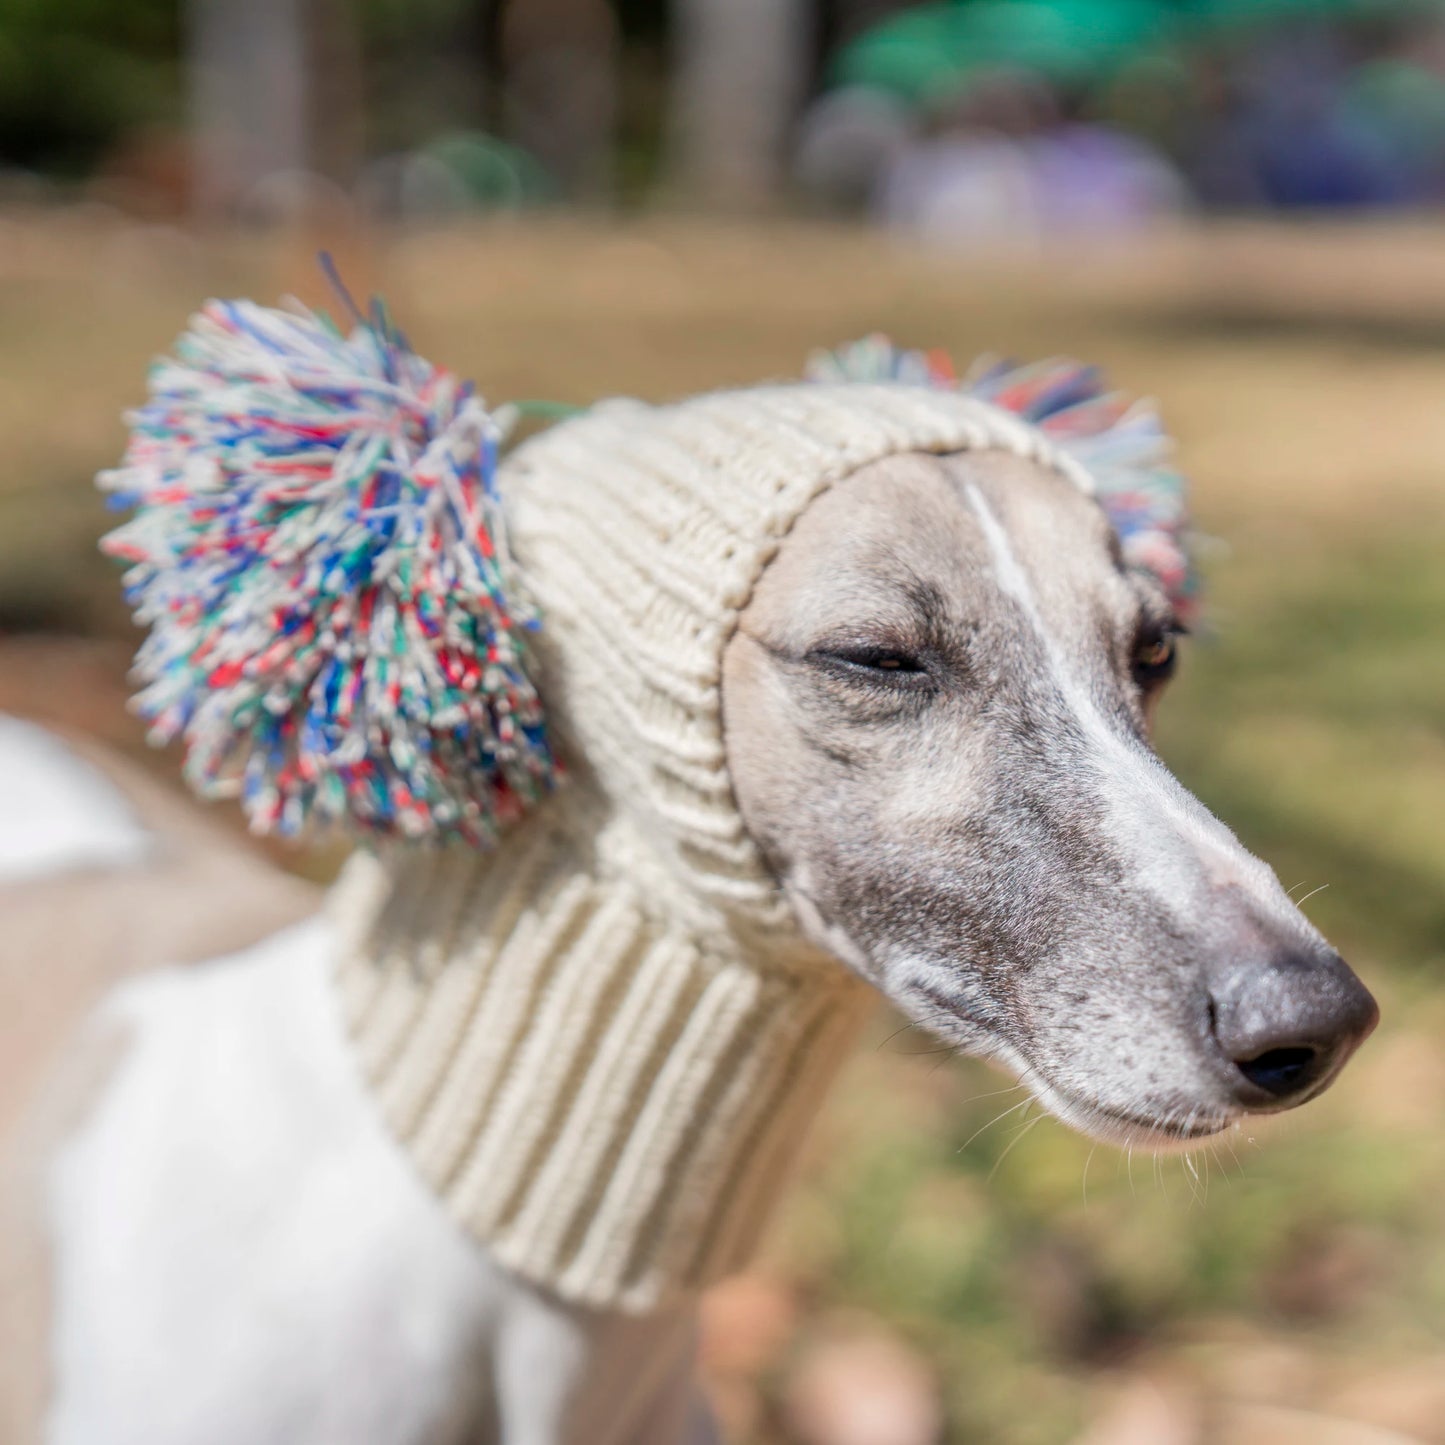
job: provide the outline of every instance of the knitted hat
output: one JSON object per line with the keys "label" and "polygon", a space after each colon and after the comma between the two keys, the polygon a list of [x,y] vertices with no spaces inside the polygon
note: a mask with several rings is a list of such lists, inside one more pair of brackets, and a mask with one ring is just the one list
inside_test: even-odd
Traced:
{"label": "knitted hat", "polygon": [[[192,779],[205,791],[237,791],[255,826],[292,831],[314,818],[348,820],[376,844],[350,862],[331,897],[339,935],[337,982],[358,1059],[388,1127],[440,1201],[507,1266],[577,1302],[645,1311],[702,1286],[746,1261],[824,1088],[847,1050],[871,997],[863,981],[805,941],[740,816],[729,780],[720,706],[723,652],[759,577],[809,502],[833,483],[891,454],[999,450],[1034,459],[1118,503],[1122,541],[1182,591],[1178,478],[1135,463],[1158,463],[1162,440],[1153,414],[1103,394],[1094,375],[1070,365],[988,370],[974,384],[1000,405],[960,392],[936,363],[872,342],[814,365],[822,381],[714,394],[666,407],[612,401],[536,437],[497,467],[500,427],[469,389],[416,357],[379,311],[348,337],[317,318],[212,302],[154,378],[123,467],[101,482],[138,513],[110,542],[132,564],[127,589],[153,630],[141,654],[142,706],[159,738],[184,737]],[[1072,454],[1081,441],[1095,445],[1087,470]],[[554,794],[555,754],[571,776]]]}
{"label": "knitted hat", "polygon": [[650,1309],[739,1267],[749,1255],[806,1126],[868,1007],[869,989],[803,940],[740,817],[727,773],[720,707],[721,655],[758,578],[809,501],[835,481],[889,454],[996,449],[1034,458],[1088,485],[1082,470],[1014,416],[966,396],[897,385],[776,386],[711,395],[667,407],[609,402],[526,443],[501,470],[512,545],[543,626],[536,643],[545,708],[573,782],[505,837],[493,858],[467,850],[356,860],[336,893],[336,914],[349,939],[340,970],[354,1039],[387,1121],[437,1195],[507,1266],[578,1301],[628,1309]]}

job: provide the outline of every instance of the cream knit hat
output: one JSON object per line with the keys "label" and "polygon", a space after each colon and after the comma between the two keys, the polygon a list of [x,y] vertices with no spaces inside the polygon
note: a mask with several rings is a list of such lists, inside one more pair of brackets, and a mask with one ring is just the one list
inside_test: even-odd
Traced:
{"label": "cream knit hat", "polygon": [[745,1263],[811,1118],[868,1005],[868,987],[802,939],[738,812],[729,782],[720,709],[721,655],[760,575],[807,504],[830,484],[889,454],[996,449],[1036,459],[1091,488],[1084,470],[1016,416],[965,395],[900,384],[781,385],[709,395],[667,407],[611,401],[528,442],[500,469],[510,543],[543,624],[535,646],[547,718],[572,781],[503,836],[497,851],[402,849],[354,858],[331,900],[345,942],[337,976],[359,1058],[389,1127],[450,1212],[507,1266],[577,1302],[629,1310],[651,1310]]}
{"label": "cream knit hat", "polygon": [[[1099,375],[1068,361],[978,368],[961,394],[943,357],[898,351],[879,337],[813,359],[813,382],[716,394],[661,408],[612,401],[533,439],[498,468],[499,425],[469,386],[415,354],[378,304],[366,319],[342,293],[358,324],[349,336],[312,313],[213,300],[153,373],[122,466],[99,480],[134,515],[105,544],[131,564],[125,588],[151,631],[137,659],[153,738],[185,740],[187,774],[202,793],[237,796],[260,832],[340,821],[380,841],[349,864],[331,899],[341,936],[336,979],[361,1067],[390,1129],[436,1195],[505,1265],[577,1302],[646,1311],[705,1284],[746,1261],[805,1129],[869,1002],[867,985],[804,940],[740,817],[729,779],[720,705],[723,652],[760,575],[812,498],[856,469],[894,454],[996,449],[1042,461],[1102,498],[1129,564],[1149,568],[1182,608],[1190,591],[1182,480],[1165,465],[1169,444],[1152,409],[1103,390]],[[551,794],[559,755],[571,781]],[[520,643],[533,616],[542,620],[535,644]]]}

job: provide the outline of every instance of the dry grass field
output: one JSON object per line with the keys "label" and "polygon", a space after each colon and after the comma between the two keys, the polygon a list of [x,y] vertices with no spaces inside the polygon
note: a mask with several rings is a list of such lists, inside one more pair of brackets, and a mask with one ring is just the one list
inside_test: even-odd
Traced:
{"label": "dry grass field", "polygon": [[[1380,996],[1386,1022],[1335,1091],[1303,1113],[1182,1159],[1132,1161],[1031,1120],[987,1070],[942,1059],[923,1038],[881,1018],[815,1139],[809,1175],[757,1271],[709,1299],[706,1361],[725,1420],[749,1445],[919,1445],[934,1439],[1001,1445],[1358,1445],[1445,1441],[1445,524],[1445,225],[1297,230],[1237,224],[1187,232],[1121,250],[975,257],[903,252],[867,234],[784,223],[733,226],[662,220],[618,226],[560,221],[347,240],[336,249],[355,290],[382,289],[420,350],[476,378],[488,397],[585,401],[610,392],[658,397],[796,372],[807,350],[876,329],[956,355],[1072,353],[1106,365],[1121,386],[1158,396],[1179,440],[1208,543],[1209,621],[1165,710],[1160,746],[1173,765],[1300,893]],[[82,213],[0,217],[0,622],[0,706],[51,718],[141,751],[120,703],[129,629],[93,540],[106,521],[89,477],[119,454],[121,408],[140,394],[144,367],[207,293],[324,297],[309,259],[313,238],[210,240]]]}

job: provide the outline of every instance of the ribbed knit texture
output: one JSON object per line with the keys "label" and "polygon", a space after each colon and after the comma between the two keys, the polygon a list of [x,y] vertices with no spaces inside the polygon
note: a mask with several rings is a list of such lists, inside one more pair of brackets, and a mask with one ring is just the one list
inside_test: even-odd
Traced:
{"label": "ribbed knit texture", "polygon": [[720,703],[721,655],[759,576],[808,502],[831,483],[888,454],[994,449],[1037,458],[1088,488],[1088,478],[1015,417],[969,398],[899,385],[777,386],[708,396],[667,408],[610,402],[527,443],[503,469],[511,544],[545,624],[537,642],[546,707],[573,784],[503,839],[496,853],[411,850],[353,860],[331,900],[345,937],[337,978],[359,1058],[386,1120],[438,1197],[505,1265],[577,1302],[633,1310],[652,1309],[743,1265],[758,1238],[798,1144],[868,1005],[867,986],[805,942],[738,813],[727,771]]}
{"label": "ribbed knit texture", "polygon": [[337,901],[359,886],[379,915],[354,908],[349,929],[366,916],[362,950],[342,972],[345,1006],[379,1103],[429,1185],[505,1265],[580,1302],[638,1310],[652,1308],[744,1264],[799,1138],[871,1000],[867,987],[816,957],[764,966],[738,952],[710,953],[686,932],[654,922],[634,889],[598,883],[579,867],[575,848],[538,819],[501,862],[456,853],[444,859],[411,858],[380,881],[370,861],[353,863]]}

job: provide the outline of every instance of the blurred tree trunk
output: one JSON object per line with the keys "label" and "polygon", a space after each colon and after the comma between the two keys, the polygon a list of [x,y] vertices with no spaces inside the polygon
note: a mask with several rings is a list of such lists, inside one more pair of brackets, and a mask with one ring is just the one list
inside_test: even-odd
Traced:
{"label": "blurred tree trunk", "polygon": [[268,178],[324,176],[344,183],[351,181],[361,145],[359,61],[350,8],[345,0],[188,0],[187,33],[194,206],[201,218],[217,220],[236,213]]}
{"label": "blurred tree trunk", "polygon": [[306,159],[306,75],[302,0],[190,0],[188,45],[191,118],[194,152],[194,196],[197,212],[206,219],[218,219],[231,212],[261,178],[274,173],[304,169]]}
{"label": "blurred tree trunk", "polygon": [[352,0],[302,0],[305,11],[305,43],[310,79],[307,109],[309,140],[308,169],[348,189],[356,180],[364,148],[362,62]]}
{"label": "blurred tree trunk", "polygon": [[616,120],[617,22],[608,0],[513,0],[503,12],[500,29],[504,114],[508,136],[540,162],[567,198],[603,202],[611,197]]}
{"label": "blurred tree trunk", "polygon": [[750,207],[775,197],[782,183],[788,138],[811,73],[812,0],[675,0],[674,27],[676,58],[673,81],[671,161],[675,177],[681,190],[713,204]]}

